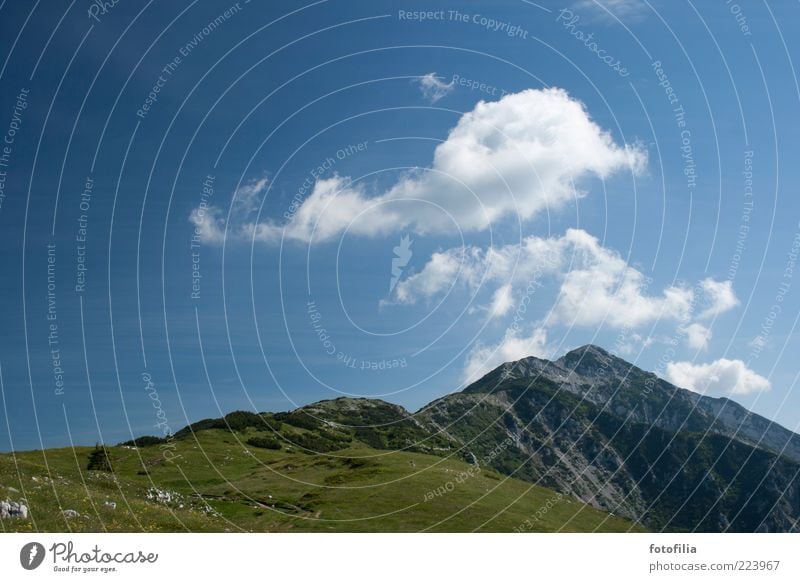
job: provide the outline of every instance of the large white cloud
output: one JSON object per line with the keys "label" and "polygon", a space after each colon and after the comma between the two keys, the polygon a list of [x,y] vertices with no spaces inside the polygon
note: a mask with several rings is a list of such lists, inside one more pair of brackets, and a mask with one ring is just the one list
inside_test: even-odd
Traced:
{"label": "large white cloud", "polygon": [[673,384],[699,393],[744,395],[769,390],[771,385],[768,379],[749,369],[743,361],[722,358],[708,364],[695,364],[691,362],[672,362],[668,364],[666,371],[667,379]]}
{"label": "large white cloud", "polygon": [[638,147],[616,144],[610,135],[591,120],[583,104],[559,88],[539,90],[532,89],[508,95],[495,102],[479,102],[472,111],[463,114],[444,142],[436,147],[430,167],[406,174],[385,192],[370,192],[366,186],[353,184],[348,178],[337,176],[317,181],[311,193],[285,222],[264,222],[256,226],[228,228],[233,232],[254,232],[257,239],[273,242],[283,236],[304,242],[331,240],[347,229],[354,235],[372,236],[402,230],[413,230],[419,233],[464,231],[481,231],[503,217],[514,215],[525,221],[547,208],[555,208],[583,194],[574,184],[583,177],[593,175],[604,178],[620,170],[640,171],[646,165],[646,154]]}
{"label": "large white cloud", "polygon": [[660,293],[652,294],[647,290],[651,282],[638,270],[630,266],[618,253],[602,246],[597,239],[583,230],[569,229],[563,236],[546,238],[530,236],[518,244],[486,249],[471,247],[452,249],[436,253],[421,270],[398,284],[396,288],[396,299],[402,303],[413,303],[421,299],[428,299],[449,289],[457,281],[474,292],[483,288],[493,293],[492,307],[488,311],[494,316],[507,314],[533,286],[539,286],[546,278],[555,278],[560,284],[559,296],[548,318],[550,322],[572,325],[595,326],[604,322],[613,327],[635,327],[661,319],[685,321],[692,312],[693,290],[671,285]]}
{"label": "large white cloud", "polygon": [[464,383],[471,383],[502,364],[506,362],[515,361],[530,356],[534,356],[542,358],[549,358],[552,354],[547,345],[547,331],[542,328],[535,328],[530,334],[524,335],[516,330],[508,329],[499,343],[493,345],[477,344],[468,355],[463,377]]}

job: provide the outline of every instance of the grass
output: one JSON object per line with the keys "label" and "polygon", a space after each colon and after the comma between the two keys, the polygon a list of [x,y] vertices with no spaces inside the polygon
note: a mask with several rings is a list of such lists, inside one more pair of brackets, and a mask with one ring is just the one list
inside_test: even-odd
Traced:
{"label": "grass", "polygon": [[[200,431],[195,436],[174,441],[175,461],[166,461],[159,447],[107,447],[114,473],[86,469],[93,447],[0,454],[0,499],[26,500],[31,514],[28,520],[0,519],[3,531],[146,532],[197,531],[266,532],[306,531],[313,532],[396,532],[537,531],[558,531],[569,521],[564,531],[628,531],[632,523],[589,507],[574,499],[485,469],[479,470],[463,462],[421,453],[371,449],[355,439],[347,448],[324,454],[309,454],[284,444],[279,451],[246,445],[248,438],[269,436],[250,427],[237,432],[214,429]],[[171,500],[157,499],[152,488],[170,493]],[[76,510],[80,515],[66,519],[61,510]]]}

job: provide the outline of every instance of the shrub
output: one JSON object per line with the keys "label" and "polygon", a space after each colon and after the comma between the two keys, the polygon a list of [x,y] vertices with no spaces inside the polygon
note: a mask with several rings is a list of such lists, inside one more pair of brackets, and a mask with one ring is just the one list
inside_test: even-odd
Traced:
{"label": "shrub", "polygon": [[297,412],[281,413],[274,415],[275,420],[279,422],[282,421],[292,426],[308,430],[316,430],[322,426],[322,422],[302,411],[295,411]]}
{"label": "shrub", "polygon": [[347,441],[334,441],[312,433],[305,433],[291,437],[295,445],[304,449],[304,452],[311,454],[316,453],[324,453],[339,450],[347,447]]}
{"label": "shrub", "polygon": [[254,447],[266,449],[279,450],[282,448],[281,444],[276,440],[271,438],[265,437],[252,437],[247,440],[247,444]]}
{"label": "shrub", "polygon": [[110,457],[107,450],[104,445],[96,444],[94,451],[89,456],[89,461],[87,466],[87,470],[103,471],[108,472],[113,472],[113,470]]}
{"label": "shrub", "polygon": [[121,443],[120,442],[120,446],[131,446],[141,448],[159,445],[164,443],[165,439],[159,437],[151,436],[143,436]]}

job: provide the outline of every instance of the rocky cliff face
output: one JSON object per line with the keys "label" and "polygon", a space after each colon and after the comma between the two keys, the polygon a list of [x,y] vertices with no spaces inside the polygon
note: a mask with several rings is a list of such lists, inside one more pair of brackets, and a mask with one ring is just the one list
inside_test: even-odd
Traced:
{"label": "rocky cliff face", "polygon": [[679,388],[595,346],[589,345],[570,352],[555,362],[551,362],[532,357],[504,364],[468,388],[467,392],[480,392],[505,379],[531,379],[544,378],[555,382],[563,389],[588,401],[605,407],[608,412],[630,415],[630,420],[656,426],[669,431],[698,431],[729,436],[800,463],[800,436],[726,398],[713,398]]}

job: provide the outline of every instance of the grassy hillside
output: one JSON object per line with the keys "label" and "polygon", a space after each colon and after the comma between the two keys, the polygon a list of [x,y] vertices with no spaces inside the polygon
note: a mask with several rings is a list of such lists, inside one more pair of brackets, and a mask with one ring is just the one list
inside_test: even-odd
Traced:
{"label": "grassy hillside", "polygon": [[[633,524],[596,510],[566,496],[459,461],[417,452],[375,449],[358,440],[325,433],[338,450],[311,454],[285,440],[286,436],[312,444],[321,442],[317,432],[283,424],[279,433],[246,425],[238,430],[207,428],[174,441],[175,461],[167,462],[158,446],[119,446],[107,448],[114,472],[86,469],[94,447],[27,452],[0,455],[0,499],[24,500],[30,511],[29,519],[2,519],[0,525],[5,531],[345,531],[384,532],[419,531],[558,531],[567,522],[566,531],[627,531]],[[79,516],[65,517],[61,510],[75,510]]]}

